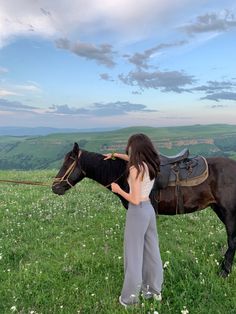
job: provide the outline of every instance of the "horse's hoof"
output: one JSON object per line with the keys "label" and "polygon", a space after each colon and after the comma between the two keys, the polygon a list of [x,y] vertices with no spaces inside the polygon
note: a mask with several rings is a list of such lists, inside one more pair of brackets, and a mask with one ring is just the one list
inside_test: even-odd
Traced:
{"label": "horse's hoof", "polygon": [[219,276],[223,278],[227,278],[229,276],[229,272],[225,271],[227,270],[221,269],[219,272]]}

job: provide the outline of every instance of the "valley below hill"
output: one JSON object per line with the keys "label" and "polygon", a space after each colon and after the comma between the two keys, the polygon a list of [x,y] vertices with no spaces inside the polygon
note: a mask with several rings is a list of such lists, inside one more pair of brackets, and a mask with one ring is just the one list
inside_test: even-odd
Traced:
{"label": "valley below hill", "polygon": [[81,149],[97,152],[102,154],[115,151],[124,152],[126,145],[129,136],[135,133],[145,133],[151,138],[157,150],[161,153],[167,155],[173,155],[187,147],[192,155],[202,154],[206,157],[213,156],[225,156],[236,159],[236,125],[228,125],[220,124],[218,125],[201,125],[159,128],[143,126],[125,128],[111,131],[95,132],[81,132],[50,134],[43,136],[0,136],[0,169],[5,170],[13,169],[20,170],[48,169],[57,168],[60,166],[66,153],[71,150],[74,142],[78,143]]}

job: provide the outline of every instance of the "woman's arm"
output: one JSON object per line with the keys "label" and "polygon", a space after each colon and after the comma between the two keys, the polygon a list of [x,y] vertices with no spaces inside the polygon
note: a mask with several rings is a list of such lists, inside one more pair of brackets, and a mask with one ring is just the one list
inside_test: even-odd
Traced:
{"label": "woman's arm", "polygon": [[129,156],[127,154],[117,153],[116,152],[114,153],[102,154],[105,156],[104,160],[109,159],[111,159],[115,157],[115,158],[119,158],[125,160],[125,161],[129,161]]}
{"label": "woman's arm", "polygon": [[132,203],[135,205],[139,205],[141,200],[141,173],[137,178],[137,170],[135,167],[131,167],[130,170],[130,188],[131,192],[129,193],[125,192],[123,189],[122,190],[118,184],[114,183],[111,184],[112,190],[114,192],[120,195],[126,199],[127,201]]}
{"label": "woman's arm", "polygon": [[113,156],[124,160],[129,161],[129,156],[126,154],[118,153],[114,153]]}

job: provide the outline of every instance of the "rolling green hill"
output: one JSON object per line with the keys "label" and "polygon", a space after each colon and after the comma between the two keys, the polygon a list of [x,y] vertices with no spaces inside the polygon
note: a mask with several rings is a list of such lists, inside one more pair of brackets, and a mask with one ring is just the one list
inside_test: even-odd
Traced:
{"label": "rolling green hill", "polygon": [[91,132],[52,134],[46,136],[28,137],[16,137],[4,136],[0,137],[0,169],[17,169],[21,170],[51,168],[59,167],[66,152],[70,151],[75,141],[79,143],[80,148],[92,151],[103,153],[114,151],[124,151],[128,137],[132,134],[140,132],[147,134],[153,141],[158,151],[164,154],[171,155],[176,153],[188,146],[192,155],[198,154],[202,154],[206,156],[224,155],[235,158],[236,156],[236,125],[201,125],[174,127],[157,128],[144,126],[125,128],[113,131],[99,132]]}

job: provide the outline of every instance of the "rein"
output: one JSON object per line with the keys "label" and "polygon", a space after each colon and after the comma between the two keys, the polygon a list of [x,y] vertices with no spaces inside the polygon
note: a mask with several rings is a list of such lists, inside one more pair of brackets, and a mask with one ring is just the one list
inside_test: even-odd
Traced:
{"label": "rein", "polygon": [[[75,187],[75,185],[73,185],[69,182],[69,178],[75,169],[77,165],[77,163],[81,155],[82,151],[81,150],[78,156],[78,159],[74,159],[73,157],[69,157],[74,160],[73,162],[62,177],[60,177],[54,178],[54,179],[53,183],[46,182],[30,181],[9,180],[6,180],[0,179],[0,183],[8,183],[23,184],[27,185],[44,186],[53,186],[62,182],[66,182],[71,188]],[[110,183],[106,185],[103,185],[104,188],[108,188],[113,182],[117,182],[124,174],[126,172],[123,172],[118,178],[114,180]],[[81,172],[86,176],[86,172],[81,168]]]}
{"label": "rein", "polygon": [[0,182],[5,183],[12,183],[21,184],[30,185],[45,186],[49,186],[52,184],[44,182],[32,181],[24,181],[8,180],[4,180],[0,179]]}
{"label": "rein", "polygon": [[104,186],[106,188],[110,186],[112,186],[110,185],[114,182],[117,182],[124,174],[126,172],[123,173],[116,179],[109,184]]}

